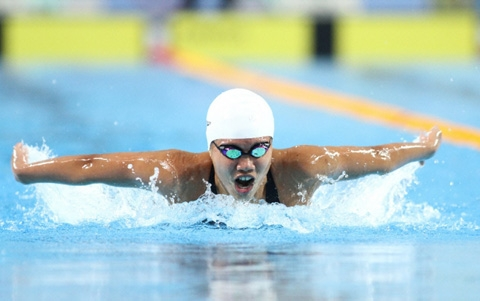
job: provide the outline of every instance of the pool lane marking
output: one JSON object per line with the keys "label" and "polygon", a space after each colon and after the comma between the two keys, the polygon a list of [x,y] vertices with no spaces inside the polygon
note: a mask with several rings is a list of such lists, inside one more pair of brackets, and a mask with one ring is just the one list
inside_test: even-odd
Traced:
{"label": "pool lane marking", "polygon": [[444,140],[460,146],[467,146],[480,150],[480,129],[459,124],[433,117],[409,111],[399,107],[374,102],[363,98],[351,96],[287,80],[277,78],[241,68],[196,54],[178,51],[173,53],[173,63],[182,72],[223,85],[247,88],[259,93],[263,92],[275,97],[290,101],[296,104],[300,103],[313,106],[329,112],[348,116],[365,121],[378,123],[389,126],[419,132],[424,132],[436,125],[442,130]]}

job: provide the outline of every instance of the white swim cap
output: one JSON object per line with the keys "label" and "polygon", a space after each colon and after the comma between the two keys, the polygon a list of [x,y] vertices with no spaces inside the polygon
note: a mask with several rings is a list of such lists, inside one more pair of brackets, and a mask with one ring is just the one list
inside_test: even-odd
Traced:
{"label": "white swim cap", "polygon": [[271,109],[265,100],[260,96],[248,90],[244,89],[236,88],[224,92],[217,96],[211,104],[208,111],[206,119],[207,123],[206,132],[208,147],[210,147],[211,142],[217,139],[242,139],[269,136],[273,138],[274,130],[274,119]]}

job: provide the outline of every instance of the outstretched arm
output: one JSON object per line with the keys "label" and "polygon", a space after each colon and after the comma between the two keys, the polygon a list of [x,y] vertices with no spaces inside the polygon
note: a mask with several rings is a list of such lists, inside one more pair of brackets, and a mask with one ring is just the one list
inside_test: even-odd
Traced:
{"label": "outstretched arm", "polygon": [[28,150],[22,143],[18,143],[14,148],[11,162],[12,170],[17,181],[26,184],[45,182],[78,185],[100,183],[117,186],[136,187],[146,188],[155,186],[159,188],[161,193],[168,195],[178,192],[178,181],[188,173],[181,167],[184,162],[196,162],[205,161],[205,155],[189,153],[175,150],[148,152],[101,154],[97,155],[84,155],[59,157],[33,163],[28,163]]}
{"label": "outstretched arm", "polygon": [[95,155],[89,155],[67,156],[49,159],[33,163],[28,163],[28,149],[21,143],[17,143],[14,148],[12,158],[12,170],[17,181],[26,184],[45,182],[79,185],[95,183],[102,183],[120,186],[140,186],[149,182],[149,178],[155,173],[154,167],[163,166],[165,170],[169,167],[161,163],[163,156],[161,152],[139,153],[119,153]]}
{"label": "outstretched arm", "polygon": [[310,172],[317,174],[322,174],[331,178],[338,179],[353,179],[370,174],[383,174],[394,170],[408,163],[417,161],[421,164],[427,159],[433,156],[437,150],[441,142],[441,132],[436,126],[422,136],[416,142],[408,143],[395,143],[369,147],[335,147],[323,149],[323,154],[319,154],[318,159],[312,163]]}

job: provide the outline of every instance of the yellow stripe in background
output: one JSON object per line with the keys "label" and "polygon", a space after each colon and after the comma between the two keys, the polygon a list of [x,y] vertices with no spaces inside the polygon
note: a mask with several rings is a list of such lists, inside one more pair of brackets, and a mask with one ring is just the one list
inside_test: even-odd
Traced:
{"label": "yellow stripe in background", "polygon": [[480,150],[480,129],[462,125],[447,121],[434,117],[411,112],[399,107],[374,102],[358,97],[344,95],[340,93],[329,91],[323,89],[272,77],[236,67],[232,65],[191,53],[174,51],[174,62],[180,70],[191,75],[212,81],[217,83],[234,87],[244,87],[260,93],[267,93],[273,96],[295,102],[315,106],[321,109],[337,114],[341,114],[371,122],[419,132],[424,132],[436,125],[443,131],[443,138],[449,142],[461,146],[467,146]]}
{"label": "yellow stripe in background", "polygon": [[352,62],[359,61],[393,61],[432,60],[472,58],[476,57],[477,45],[476,39],[477,25],[477,19],[474,12],[464,12],[401,14],[374,14],[350,16],[341,16],[336,20],[335,33],[335,44],[336,54],[340,59]]}
{"label": "yellow stripe in background", "polygon": [[40,15],[38,16],[17,16],[7,17],[4,22],[4,57],[6,61],[19,63],[34,62],[102,62],[140,62],[144,60],[145,52],[143,42],[146,23],[140,17],[119,15],[113,16],[48,16]]}
{"label": "yellow stripe in background", "polygon": [[226,59],[275,60],[288,60],[293,61],[308,58],[311,54],[313,43],[312,37],[314,29],[311,20],[302,16],[294,16],[263,14],[226,12],[218,13],[176,12],[168,24],[171,38],[170,45],[176,49],[181,49],[185,51],[193,51],[214,57]]}

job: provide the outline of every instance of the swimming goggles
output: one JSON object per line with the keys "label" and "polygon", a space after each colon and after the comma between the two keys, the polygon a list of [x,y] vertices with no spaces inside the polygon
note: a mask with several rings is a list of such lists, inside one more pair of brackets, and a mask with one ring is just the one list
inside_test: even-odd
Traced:
{"label": "swimming goggles", "polygon": [[232,160],[238,159],[243,155],[249,155],[255,158],[259,158],[265,155],[270,147],[270,142],[263,142],[253,145],[249,151],[245,152],[237,146],[233,145],[224,145],[218,146],[213,140],[212,142],[221,153],[226,157]]}

